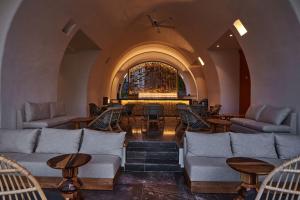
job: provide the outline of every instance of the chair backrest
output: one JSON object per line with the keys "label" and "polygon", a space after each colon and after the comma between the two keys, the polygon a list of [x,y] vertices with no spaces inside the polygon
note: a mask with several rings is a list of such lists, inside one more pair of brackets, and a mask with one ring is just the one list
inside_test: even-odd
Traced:
{"label": "chair backrest", "polygon": [[161,117],[163,116],[163,112],[164,108],[162,105],[158,104],[148,104],[144,105],[144,116],[154,116]]}
{"label": "chair backrest", "polygon": [[288,200],[295,199],[300,199],[300,190],[299,186],[300,178],[300,156],[289,161],[284,163],[278,167],[273,170],[265,179],[261,185],[258,193],[255,200],[266,199],[270,199],[279,200],[284,199]]}
{"label": "chair backrest", "polygon": [[89,128],[101,130],[108,130],[111,124],[115,124],[119,122],[122,110],[122,108],[109,108],[105,111],[99,116],[91,122],[88,125]]}
{"label": "chair backrest", "polygon": [[99,116],[102,112],[102,109],[99,107],[94,103],[89,103],[89,112],[91,117]]}
{"label": "chair backrest", "polygon": [[121,114],[123,110],[123,108],[119,108],[117,107],[115,108],[111,108],[112,112],[112,114],[110,122],[111,124],[115,124],[119,122],[120,120]]}
{"label": "chair backrest", "polygon": [[35,178],[23,167],[14,161],[11,160],[0,155],[0,196],[4,199],[17,199],[40,200],[47,200],[47,199],[39,184]]}
{"label": "chair backrest", "polygon": [[195,129],[208,128],[209,126],[209,125],[206,121],[202,119],[202,117],[193,112],[189,107],[185,112],[186,112],[186,115],[189,127]]}
{"label": "chair backrest", "polygon": [[178,104],[176,105],[178,116],[179,114],[180,119],[183,124],[188,124],[188,118],[187,116],[188,108],[186,104]]}

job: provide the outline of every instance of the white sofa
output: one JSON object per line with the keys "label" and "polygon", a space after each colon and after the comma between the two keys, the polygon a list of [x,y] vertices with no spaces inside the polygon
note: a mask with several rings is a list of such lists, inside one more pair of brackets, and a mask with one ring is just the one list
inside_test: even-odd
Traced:
{"label": "white sofa", "polygon": [[76,117],[67,115],[66,116],[65,107],[63,103],[54,102],[38,103],[36,103],[26,102],[23,108],[17,111],[17,128],[20,129],[24,129],[28,128],[33,129],[38,128],[55,127],[57,128],[66,126],[71,120],[75,118]]}
{"label": "white sofa", "polygon": [[12,130],[0,129],[0,150],[1,154],[16,161],[25,167],[35,176],[36,176],[43,187],[55,187],[60,179],[61,175],[61,170],[53,169],[46,164],[47,160],[55,156],[68,153],[87,153],[93,156],[92,157],[91,161],[85,165],[79,168],[79,176],[82,180],[84,189],[102,189],[109,190],[113,189],[114,180],[121,165],[124,165],[125,155],[123,147],[125,136],[125,132],[119,133],[107,133],[86,129],[67,130],[63,129],[43,128],[42,130],[34,129],[22,129]]}
{"label": "white sofa", "polygon": [[248,111],[246,113],[245,118],[232,118],[231,120],[232,124],[230,130],[234,132],[253,133],[262,132],[285,133],[296,133],[297,125],[297,114],[289,108],[281,108],[268,105],[260,105],[254,106],[254,105],[249,107]]}
{"label": "white sofa", "polygon": [[226,163],[226,159],[230,157],[251,157],[266,161],[276,166],[280,165],[286,160],[300,155],[300,136],[288,134],[258,133],[254,134],[236,133],[231,132],[214,134],[200,133],[186,132],[186,137],[184,141],[184,163],[186,180],[192,191],[211,193],[225,193],[236,192],[236,188],[240,182],[240,177],[239,173],[229,167]]}

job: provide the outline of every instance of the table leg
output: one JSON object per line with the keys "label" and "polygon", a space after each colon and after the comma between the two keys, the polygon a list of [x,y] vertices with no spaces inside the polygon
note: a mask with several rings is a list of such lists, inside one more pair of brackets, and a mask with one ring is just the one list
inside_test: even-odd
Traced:
{"label": "table leg", "polygon": [[74,121],[75,129],[80,129],[80,123],[81,122],[77,121],[75,123]]}
{"label": "table leg", "polygon": [[68,169],[63,169],[62,172],[63,179],[59,185],[59,189],[61,192],[63,197],[67,200],[78,200],[80,199],[78,191],[81,185],[81,181],[78,178],[78,168],[72,168]]}
{"label": "table leg", "polygon": [[216,129],[216,124],[211,124],[211,131],[212,133],[216,133],[217,132]]}
{"label": "table leg", "polygon": [[238,190],[238,195],[240,195],[236,198],[234,199],[239,200],[255,200],[256,194],[257,196],[257,191],[258,177],[254,174],[245,174],[241,173],[241,180],[242,182]]}

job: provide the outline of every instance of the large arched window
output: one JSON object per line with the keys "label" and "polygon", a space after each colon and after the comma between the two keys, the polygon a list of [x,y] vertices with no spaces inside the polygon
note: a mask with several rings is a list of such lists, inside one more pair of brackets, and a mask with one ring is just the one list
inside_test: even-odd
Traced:
{"label": "large arched window", "polygon": [[130,68],[124,76],[124,80],[120,86],[119,93],[118,97],[122,99],[139,98],[152,98],[150,97],[159,98],[176,98],[186,96],[186,88],[183,80],[179,74],[176,68],[166,63],[157,61],[148,61],[136,65]]}

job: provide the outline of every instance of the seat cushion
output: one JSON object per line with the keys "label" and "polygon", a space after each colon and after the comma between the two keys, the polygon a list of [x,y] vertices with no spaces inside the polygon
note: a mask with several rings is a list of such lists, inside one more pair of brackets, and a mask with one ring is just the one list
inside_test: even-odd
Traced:
{"label": "seat cushion", "polygon": [[92,155],[92,158],[89,163],[79,168],[79,177],[94,178],[114,178],[119,168],[121,163],[121,159],[117,156],[113,155],[101,155],[97,154],[99,155]]}
{"label": "seat cushion", "polygon": [[74,116],[62,116],[58,117],[46,119],[34,121],[26,122],[23,123],[23,128],[41,128],[54,127],[68,122],[75,118]]}
{"label": "seat cushion", "polygon": [[245,118],[256,120],[258,120],[259,117],[261,113],[264,109],[267,106],[265,105],[251,105],[248,109],[245,115]]}
{"label": "seat cushion", "polygon": [[43,128],[40,135],[36,151],[38,153],[57,153],[61,154],[74,153],[78,152],[81,138],[82,131],[81,129],[71,130],[61,129],[47,128]]}
{"label": "seat cushion", "polygon": [[27,130],[23,129],[23,130],[18,129],[16,130],[0,129],[0,152],[9,152],[28,153],[32,153],[36,144],[39,131],[40,130],[34,129]]}
{"label": "seat cushion", "polygon": [[231,157],[232,153],[230,143],[230,137],[229,133],[222,133],[212,134],[202,133],[186,132],[187,146],[187,154],[189,155],[198,156],[219,157]]}
{"label": "seat cushion", "polygon": [[289,108],[280,108],[268,105],[261,113],[261,114],[258,119],[258,121],[279,125],[286,119],[288,115],[291,111],[291,109]]}
{"label": "seat cushion", "polygon": [[226,158],[203,157],[200,156],[187,156],[185,162],[185,169],[190,178],[191,181],[240,181],[240,178],[239,173],[229,167],[226,163]]}
{"label": "seat cushion", "polygon": [[80,150],[80,153],[97,154],[107,154],[119,156],[121,159],[122,155],[123,146],[125,138],[125,132],[116,133],[97,131],[88,129],[84,129],[83,139]]}
{"label": "seat cushion", "polygon": [[26,122],[34,121],[43,119],[47,119],[50,118],[50,107],[49,103],[36,103],[26,102],[25,105],[25,116]]}
{"label": "seat cushion", "polygon": [[277,151],[280,159],[290,159],[296,157],[300,155],[300,136],[296,135],[284,134],[276,134],[275,137]]}
{"label": "seat cushion", "polygon": [[234,156],[248,157],[257,158],[274,158],[274,159],[278,158],[275,148],[275,139],[274,134],[270,133],[257,133],[253,134],[237,133],[230,133],[232,148]]}
{"label": "seat cushion", "polygon": [[47,161],[52,158],[59,155],[60,154],[46,154],[34,153],[30,154],[18,153],[4,153],[4,156],[17,161],[19,164],[23,166],[28,170],[35,176],[57,177],[61,177],[61,170],[51,168],[47,165]]}

